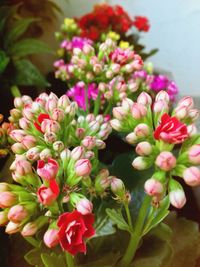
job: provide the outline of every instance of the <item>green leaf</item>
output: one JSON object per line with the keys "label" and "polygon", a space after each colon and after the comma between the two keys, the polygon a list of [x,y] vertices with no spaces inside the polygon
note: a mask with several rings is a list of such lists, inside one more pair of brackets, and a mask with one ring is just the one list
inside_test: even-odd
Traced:
{"label": "green leaf", "polygon": [[6,35],[4,37],[4,47],[7,48],[8,46],[12,46],[14,42],[20,38],[27,30],[30,25],[34,22],[40,20],[36,18],[23,18],[25,19],[20,19],[16,21],[14,25],[12,25],[12,27],[10,31],[7,31]]}
{"label": "green leaf", "polygon": [[34,249],[33,249],[26,254],[25,255],[24,257],[28,264],[32,265],[30,266],[41,267],[45,267],[45,266],[42,261],[41,258],[41,250],[37,248],[36,248]]}
{"label": "green leaf", "polygon": [[145,227],[143,231],[143,235],[144,235],[148,232],[153,228],[157,226],[159,223],[163,221],[165,217],[169,214],[169,208],[170,204],[169,197],[167,196],[160,202],[160,206],[159,208],[153,207],[151,207],[151,209],[149,213],[148,217],[145,223]]}
{"label": "green leaf", "polygon": [[17,57],[22,57],[33,54],[48,53],[53,53],[53,50],[43,42],[32,38],[27,39],[21,40],[14,44],[8,51],[10,55]]}
{"label": "green leaf", "polygon": [[45,267],[57,267],[55,266],[62,267],[66,267],[65,262],[64,258],[63,260],[63,255],[56,255],[55,253],[51,253],[50,255],[46,253],[42,253],[41,256],[42,261]]}
{"label": "green leaf", "polygon": [[5,25],[8,19],[16,12],[17,6],[5,6],[7,5],[3,6],[0,9],[0,32],[3,32]]}
{"label": "green leaf", "polygon": [[15,85],[28,86],[45,87],[50,85],[49,84],[46,80],[45,78],[35,66],[28,60],[23,59],[15,62],[16,74],[14,80]]}
{"label": "green leaf", "polygon": [[132,231],[128,224],[127,223],[124,219],[120,210],[111,209],[107,208],[106,211],[106,212],[114,224],[116,224],[119,229],[127,231],[131,233],[132,233]]}
{"label": "green leaf", "polygon": [[197,260],[200,256],[200,236],[199,227],[198,223],[188,220],[184,218],[177,218],[176,213],[172,213],[166,218],[165,222],[173,231],[172,237],[170,242],[174,252],[172,257],[170,261],[165,265],[162,266],[165,267],[197,267],[196,263]]}
{"label": "green leaf", "polygon": [[143,189],[144,182],[151,177],[153,173],[153,169],[150,169],[142,171],[135,170],[132,166],[132,162],[135,158],[137,153],[133,152],[128,152],[130,153],[123,153],[116,157],[112,164],[111,168],[110,170],[111,174],[116,176],[124,181],[126,187],[132,192],[135,188],[139,186]]}
{"label": "green leaf", "polygon": [[10,60],[9,56],[8,58],[6,54],[3,50],[0,50],[0,74],[3,73],[7,66]]}

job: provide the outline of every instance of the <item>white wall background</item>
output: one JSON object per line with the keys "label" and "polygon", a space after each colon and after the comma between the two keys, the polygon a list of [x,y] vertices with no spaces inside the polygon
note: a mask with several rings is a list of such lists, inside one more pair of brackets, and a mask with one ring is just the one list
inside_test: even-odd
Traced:
{"label": "white wall background", "polygon": [[[141,41],[146,45],[147,49],[158,47],[160,51],[150,59],[156,67],[172,72],[173,76],[181,90],[181,94],[185,94],[200,95],[200,0],[130,0],[111,0],[110,3],[123,5],[130,15],[144,15],[149,18],[151,25],[151,30],[148,34],[143,33]],[[56,2],[61,5],[65,15],[70,16],[79,16],[91,10],[93,5],[101,1],[93,0],[67,0],[57,0]]]}

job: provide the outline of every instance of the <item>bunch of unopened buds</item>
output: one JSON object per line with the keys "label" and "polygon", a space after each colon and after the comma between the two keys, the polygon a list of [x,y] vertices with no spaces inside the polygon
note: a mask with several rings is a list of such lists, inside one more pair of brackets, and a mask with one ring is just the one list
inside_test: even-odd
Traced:
{"label": "bunch of unopened buds", "polygon": [[97,102],[98,107],[105,110],[109,103],[110,108],[114,105],[119,104],[122,100],[138,90],[138,85],[133,77],[133,73],[142,69],[143,65],[143,62],[140,56],[134,52],[132,48],[123,49],[117,46],[115,42],[108,38],[104,43],[101,43],[97,49],[92,45],[86,42],[80,46],[73,49],[70,61],[66,63],[63,59],[59,60],[54,63],[56,70],[55,74],[57,78],[67,81],[74,86],[66,94],[78,103],[79,107],[85,110],[93,107],[92,102]]}
{"label": "bunch of unopened buds", "polygon": [[11,148],[16,157],[10,167],[15,184],[0,183],[0,221],[0,225],[6,225],[6,233],[11,234],[19,232],[25,237],[36,235],[40,230],[44,232],[44,243],[51,248],[59,244],[63,249],[74,255],[79,252],[86,252],[85,240],[95,235],[92,199],[109,197],[114,195],[118,202],[125,203],[130,200],[129,195],[120,179],[110,175],[108,170],[100,167],[96,150],[105,148],[105,141],[112,129],[107,118],[102,115],[77,116],[77,103],[71,102],[65,94],[59,98],[53,92],[49,95],[43,93],[33,101],[29,96],[17,97],[14,101],[15,108],[9,119],[15,127],[8,133],[13,142]]}
{"label": "bunch of unopened buds", "polygon": [[170,113],[169,105],[170,99],[168,94],[164,91],[160,91],[157,95],[153,103],[151,96],[144,92],[139,95],[135,103],[129,98],[122,100],[122,105],[113,109],[113,114],[114,118],[111,122],[112,127],[117,131],[125,133],[125,140],[130,144],[136,146],[135,150],[138,155],[131,164],[135,169],[142,170],[149,168],[153,166],[155,171],[152,177],[146,181],[144,187],[147,194],[153,197],[155,203],[159,203],[168,194],[171,204],[177,208],[182,208],[186,202],[184,191],[180,183],[176,177],[182,177],[185,183],[191,186],[195,186],[200,185],[200,170],[198,166],[200,165],[200,136],[197,132],[195,122],[199,116],[199,110],[193,107],[194,103],[191,97],[186,97],[180,100],[175,108]]}

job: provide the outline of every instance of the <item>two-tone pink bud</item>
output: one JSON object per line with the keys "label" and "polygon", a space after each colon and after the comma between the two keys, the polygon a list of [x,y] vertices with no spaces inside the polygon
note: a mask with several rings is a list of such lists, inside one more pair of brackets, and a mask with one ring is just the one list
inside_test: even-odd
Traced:
{"label": "two-tone pink bud", "polygon": [[92,213],[93,207],[93,206],[92,202],[85,198],[80,199],[76,204],[76,208],[77,210],[78,211],[82,214],[84,215]]}
{"label": "two-tone pink bud", "polygon": [[155,163],[161,170],[168,171],[172,170],[176,165],[176,159],[174,155],[171,152],[165,151],[161,152],[157,157]]}
{"label": "two-tone pink bud", "polygon": [[88,176],[90,174],[92,167],[91,162],[90,164],[90,160],[86,159],[81,159],[77,161],[75,165],[75,172],[77,176]]}
{"label": "two-tone pink bud", "polygon": [[38,161],[37,168],[37,174],[43,179],[47,181],[49,181],[56,178],[58,172],[59,166],[57,162],[53,159],[49,158],[47,164],[45,161],[41,160]]}

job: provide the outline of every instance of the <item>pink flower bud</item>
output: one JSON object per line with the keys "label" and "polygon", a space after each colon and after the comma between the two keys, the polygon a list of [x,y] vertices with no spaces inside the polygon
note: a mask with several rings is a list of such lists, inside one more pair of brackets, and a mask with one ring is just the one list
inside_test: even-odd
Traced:
{"label": "pink flower bud", "polygon": [[48,159],[48,163],[46,163],[42,160],[38,160],[37,168],[37,172],[39,176],[43,179],[47,181],[49,181],[56,178],[59,167],[58,162],[52,159]]}
{"label": "pink flower bud", "polygon": [[16,171],[20,176],[24,176],[28,174],[32,173],[32,167],[31,163],[25,160],[18,160],[16,163]]}
{"label": "pink flower bud", "polygon": [[26,119],[30,120],[30,121],[34,119],[34,115],[35,115],[31,105],[29,104],[28,104],[24,107],[23,111],[23,115]]}
{"label": "pink flower bud", "polygon": [[176,159],[172,153],[167,151],[165,151],[161,152],[157,157],[156,160],[156,164],[161,170],[168,171],[172,170],[176,165]]}
{"label": "pink flower bud", "polygon": [[85,133],[85,129],[83,128],[77,128],[76,131],[76,137],[79,137],[77,138],[82,139],[84,137]]}
{"label": "pink flower bud", "polygon": [[193,97],[187,96],[183,98],[178,102],[177,106],[185,106],[189,108],[189,109],[193,107],[194,103],[193,99],[191,98]]}
{"label": "pink flower bud", "polygon": [[127,98],[125,99],[123,99],[122,103],[122,107],[125,111],[129,112],[131,109],[134,103],[131,99]]}
{"label": "pink flower bud", "polygon": [[15,97],[14,102],[14,106],[17,108],[22,108],[24,104],[21,98],[22,97]]}
{"label": "pink flower bud", "polygon": [[93,151],[86,151],[84,157],[84,158],[89,159],[90,159],[94,158],[95,155]]}
{"label": "pink flower bud", "polygon": [[192,166],[193,167],[186,168],[183,173],[183,178],[186,184],[190,185],[191,186],[196,186],[200,185],[200,172],[199,168]]}
{"label": "pink flower bud", "polygon": [[99,139],[97,139],[95,143],[97,148],[100,149],[104,149],[106,146],[105,142]]}
{"label": "pink flower bud", "polygon": [[198,109],[190,109],[189,112],[189,117],[193,120],[191,121],[196,121],[199,117],[200,112],[199,111]]}
{"label": "pink flower bud", "polygon": [[113,107],[112,113],[113,111],[113,115],[116,119],[120,120],[124,119],[127,114],[127,112],[121,107],[115,107],[114,109]]}
{"label": "pink flower bud", "polygon": [[53,111],[52,115],[52,119],[56,121],[61,122],[63,121],[65,117],[65,113],[64,110],[63,110],[59,108],[55,108]]}
{"label": "pink flower bud", "polygon": [[46,119],[45,118],[41,124],[41,131],[45,133],[52,133],[50,132],[57,133],[59,130],[60,132],[61,127],[60,129],[60,125],[57,121]]}
{"label": "pink flower bud", "polygon": [[120,131],[122,129],[122,125],[120,121],[118,119],[114,119],[110,121],[110,123],[113,129],[117,130],[115,131]]}
{"label": "pink flower bud", "polygon": [[152,103],[152,99],[150,95],[144,92],[143,92],[138,96],[137,101],[138,102],[136,103],[141,104],[145,106],[153,104]]}
{"label": "pink flower bud", "polygon": [[84,148],[80,146],[76,147],[71,151],[71,158],[75,160],[76,161],[82,158],[82,157],[84,153]]}
{"label": "pink flower bud", "polygon": [[96,137],[92,136],[87,136],[82,140],[81,144],[86,148],[89,150],[91,150],[95,147],[96,143]]}
{"label": "pink flower bud", "polygon": [[187,126],[187,130],[189,137],[191,137],[196,134],[197,134],[197,129],[195,125],[193,124]]}
{"label": "pink flower bud", "polygon": [[125,193],[125,188],[124,184],[122,180],[115,177],[113,177],[111,178],[111,182],[110,187],[111,185],[111,191],[115,194],[119,196],[123,196]]}
{"label": "pink flower bud", "polygon": [[71,102],[70,101],[67,95],[64,95],[60,97],[57,104],[59,108],[65,109]]}
{"label": "pink flower bud", "polygon": [[8,213],[8,219],[13,222],[15,223],[19,223],[23,221],[28,215],[28,212],[24,206],[20,205],[16,205],[12,207],[11,207]]}
{"label": "pink flower bud", "polygon": [[41,148],[36,147],[32,147],[34,148],[30,148],[26,153],[26,156],[28,160],[33,161],[35,161],[39,159],[41,150],[39,149]]}
{"label": "pink flower bud", "polygon": [[147,162],[144,157],[136,157],[132,163],[132,165],[135,169],[139,170],[143,170],[147,168],[148,166]]}
{"label": "pink flower bud", "polygon": [[171,191],[169,194],[170,203],[175,207],[179,209],[180,209],[185,205],[186,201],[186,199],[184,191],[180,189],[176,189],[176,190]]}
{"label": "pink flower bud", "polygon": [[91,214],[93,209],[93,205],[88,199],[82,198],[84,199],[80,199],[76,205],[77,212],[78,210],[81,214],[85,215],[87,214]]}
{"label": "pink flower bud", "polygon": [[51,111],[52,113],[53,109],[57,108],[57,100],[53,98],[52,99],[48,99],[45,106],[45,108],[49,113]]}
{"label": "pink flower bud", "polygon": [[46,148],[42,150],[40,154],[40,159],[44,161],[48,161],[48,159],[52,157],[52,154],[50,149]]}
{"label": "pink flower bud", "polygon": [[61,141],[57,141],[53,143],[53,149],[58,152],[61,152],[65,147],[64,143]]}
{"label": "pink flower bud", "polygon": [[21,232],[22,236],[25,237],[31,236],[35,235],[38,230],[37,224],[34,222],[30,222],[26,224],[23,228]]}
{"label": "pink flower bud", "polygon": [[147,115],[147,109],[144,105],[136,103],[134,103],[132,107],[131,111],[133,118],[136,118],[134,119],[139,120]]}
{"label": "pink flower bud", "polygon": [[138,139],[138,138],[134,132],[132,133],[131,133],[126,136],[126,140],[129,144],[133,144],[137,143]]}
{"label": "pink flower bud", "polygon": [[175,108],[174,112],[176,117],[181,120],[182,119],[186,118],[188,115],[188,110],[189,112],[188,107],[184,106],[177,106],[177,108]]}
{"label": "pink flower bud", "polygon": [[146,193],[151,196],[157,196],[161,195],[164,189],[162,183],[157,180],[153,178],[152,178],[150,179],[149,179],[146,181],[144,186],[145,190]]}
{"label": "pink flower bud", "polygon": [[158,101],[162,100],[163,101],[167,103],[169,103],[170,99],[169,94],[165,91],[163,90],[159,92],[158,93],[156,96],[155,100]]}
{"label": "pink flower bud", "polygon": [[59,242],[58,231],[57,229],[48,229],[44,235],[43,239],[46,246],[50,248],[52,248],[56,246]]}
{"label": "pink flower bud", "polygon": [[24,104],[29,104],[33,102],[30,96],[26,95],[23,95],[22,98],[21,98]]}
{"label": "pink flower bud", "polygon": [[91,131],[95,132],[98,131],[100,127],[100,123],[96,121],[93,121],[89,123],[89,127]]}
{"label": "pink flower bud", "polygon": [[111,69],[115,74],[119,73],[120,69],[120,65],[118,64],[113,64],[111,65]]}
{"label": "pink flower bud", "polygon": [[37,145],[36,144],[37,141],[35,137],[31,135],[27,135],[23,138],[22,142],[23,146],[27,149],[29,149]]}
{"label": "pink flower bud", "polygon": [[7,234],[13,234],[19,232],[21,229],[21,224],[19,223],[15,223],[11,221],[7,224],[5,231]]}
{"label": "pink flower bud", "polygon": [[16,195],[14,193],[7,191],[3,192],[1,192],[0,195],[0,207],[3,208],[7,208],[12,206],[16,204],[18,200],[17,199]]}
{"label": "pink flower bud", "polygon": [[23,130],[14,130],[9,133],[11,134],[9,134],[12,139],[17,142],[22,142],[22,141],[26,135],[26,132]]}
{"label": "pink flower bud", "polygon": [[140,155],[141,156],[147,156],[151,154],[152,150],[152,146],[149,142],[143,141],[145,142],[140,142],[136,147],[136,153]]}
{"label": "pink flower bud", "polygon": [[139,124],[135,127],[134,132],[137,138],[143,138],[148,136],[150,132],[149,126],[146,124],[143,123]]}
{"label": "pink flower bud", "polygon": [[77,176],[88,176],[90,174],[92,167],[90,161],[87,159],[81,159],[77,161],[75,165],[75,171]]}
{"label": "pink flower bud", "polygon": [[188,152],[188,155],[190,163],[197,165],[199,165],[200,163],[200,144],[196,144],[198,145],[194,145],[191,147],[190,148]]}
{"label": "pink flower bud", "polygon": [[157,100],[159,101],[155,101],[153,106],[153,110],[155,113],[159,113],[164,112],[162,111],[168,112],[169,108],[168,103],[166,101],[162,100]]}
{"label": "pink flower bud", "polygon": [[11,148],[14,154],[21,154],[25,152],[25,150],[24,146],[20,143],[16,143],[12,145]]}
{"label": "pink flower bud", "polygon": [[21,118],[19,121],[19,125],[23,130],[27,130],[30,129],[30,121],[25,118]]}
{"label": "pink flower bud", "polygon": [[58,185],[56,181],[57,180],[51,180],[50,183],[49,187],[46,187],[43,185],[38,189],[37,194],[39,202],[46,206],[48,206],[52,204],[57,198],[60,192],[59,186]]}
{"label": "pink flower bud", "polygon": [[9,220],[8,219],[7,214],[8,212],[4,210],[5,211],[0,211],[0,226],[3,226],[7,224]]}
{"label": "pink flower bud", "polygon": [[57,139],[57,137],[55,133],[51,132],[49,133],[45,133],[44,135],[44,139],[46,143],[50,144],[54,143]]}

